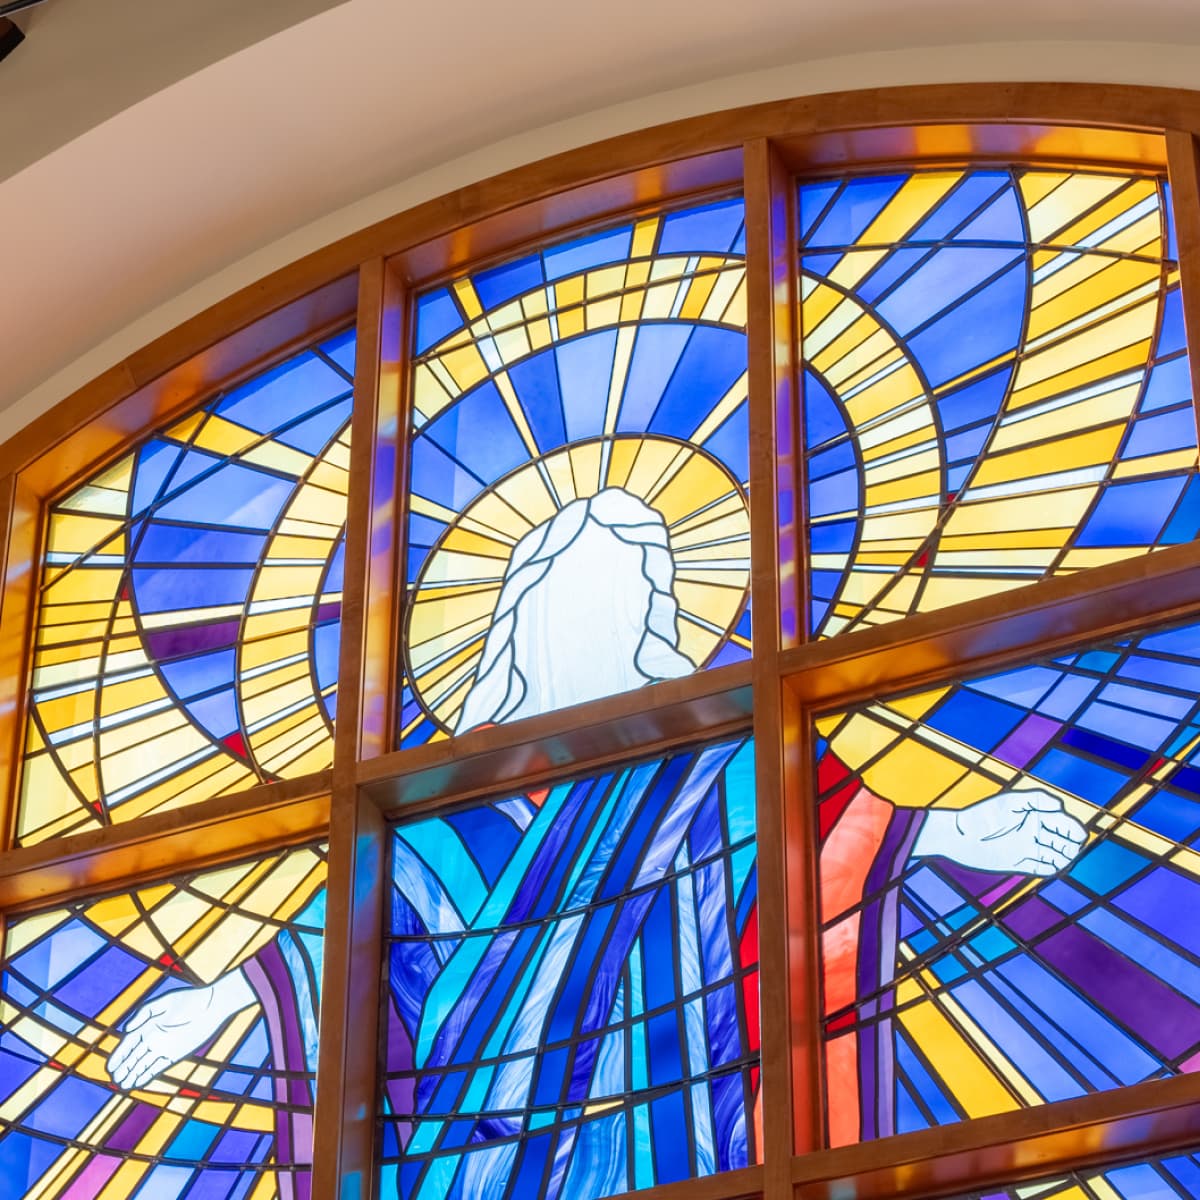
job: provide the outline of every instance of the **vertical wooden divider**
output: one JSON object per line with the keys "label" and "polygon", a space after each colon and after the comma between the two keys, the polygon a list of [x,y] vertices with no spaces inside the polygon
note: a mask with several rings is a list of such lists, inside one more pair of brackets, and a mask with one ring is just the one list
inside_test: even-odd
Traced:
{"label": "vertical wooden divider", "polygon": [[387,431],[395,389],[381,368],[387,323],[388,269],[381,257],[360,267],[355,384],[346,557],[339,666],[339,702],[335,738],[330,825],[327,915],[314,1142],[313,1200],[367,1200],[374,1195],[375,1107],[386,846],[386,827],[378,808],[357,790],[357,765],[365,741],[378,754],[375,735],[365,733],[365,719],[387,705],[381,693],[391,672],[372,660],[368,645],[379,632],[368,615],[376,598],[369,594],[373,563],[373,516],[377,503],[387,506],[386,521],[391,522],[390,497],[379,496],[377,484],[389,458],[387,443],[376,440],[381,423]]}
{"label": "vertical wooden divider", "polygon": [[393,264],[385,264],[376,361],[378,370],[373,417],[363,419],[362,440],[374,439],[370,468],[369,507],[359,513],[369,539],[366,551],[366,609],[363,616],[362,685],[358,727],[358,761],[378,757],[394,748],[396,723],[399,616],[402,595],[399,522],[406,493],[407,461],[403,432],[408,426],[407,394],[411,375],[406,369],[408,332],[405,287]]}
{"label": "vertical wooden divider", "polygon": [[384,892],[385,826],[379,810],[368,798],[358,796],[353,785],[339,787],[335,779],[330,822],[327,916],[314,1141],[313,1200],[367,1200],[374,1195],[374,1163],[378,1013],[382,955],[382,915]]}
{"label": "vertical wooden divider", "polygon": [[[797,568],[795,562],[781,564],[780,501],[777,481],[782,449],[780,433],[790,437],[794,421],[779,422],[779,414],[794,414],[793,204],[790,175],[771,145],[763,138],[745,144],[744,161],[747,235],[752,589],[754,654],[753,678],[758,820],[763,1122],[764,1200],[784,1200],[792,1195],[791,1164],[793,1152],[814,1147],[820,1124],[807,1081],[812,1069],[797,1060],[803,1051],[793,1044],[794,1004],[803,1003],[806,987],[795,993],[790,974],[790,908],[792,853],[787,844],[795,824],[786,811],[787,776],[792,767],[785,740],[788,717],[779,666],[783,635],[781,624],[781,581]],[[783,538],[782,547],[794,546],[794,539]]]}
{"label": "vertical wooden divider", "polygon": [[25,691],[32,648],[32,617],[36,608],[42,503],[16,474],[0,480],[0,546],[3,556],[0,572],[0,693],[0,796],[4,797],[6,809],[0,831],[0,853],[15,847],[19,799],[19,782],[23,743],[22,719],[25,709]]}
{"label": "vertical wooden divider", "polygon": [[1169,183],[1178,254],[1185,327],[1188,345],[1194,409],[1200,415],[1200,173],[1195,136],[1187,131],[1169,130],[1166,134]]}
{"label": "vertical wooden divider", "polygon": [[777,498],[777,555],[780,638],[781,650],[793,649],[808,640],[810,629],[810,607],[807,597],[807,483],[804,456],[802,389],[800,373],[802,331],[800,324],[798,261],[797,188],[794,176],[781,165],[782,159],[776,154],[773,170],[774,201],[779,207],[783,230],[773,247],[776,271],[773,296],[775,315],[774,338],[776,378],[774,419],[775,443],[774,475]]}

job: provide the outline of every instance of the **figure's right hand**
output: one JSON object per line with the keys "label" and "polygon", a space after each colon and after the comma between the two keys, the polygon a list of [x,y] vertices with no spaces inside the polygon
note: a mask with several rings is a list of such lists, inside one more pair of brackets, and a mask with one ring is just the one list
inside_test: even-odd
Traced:
{"label": "figure's right hand", "polygon": [[256,998],[240,968],[206,987],[184,988],[166,993],[138,1009],[125,1027],[124,1035],[107,1061],[107,1069],[114,1083],[127,1090],[142,1087],[209,1041],[232,1015],[254,1003]]}
{"label": "figure's right hand", "polygon": [[1065,811],[1062,799],[1043,789],[1014,789],[996,794],[960,810],[930,810],[912,851],[914,856],[940,856],[979,870],[1045,876],[1052,875],[1070,865],[1085,844],[1086,832],[1081,823]]}

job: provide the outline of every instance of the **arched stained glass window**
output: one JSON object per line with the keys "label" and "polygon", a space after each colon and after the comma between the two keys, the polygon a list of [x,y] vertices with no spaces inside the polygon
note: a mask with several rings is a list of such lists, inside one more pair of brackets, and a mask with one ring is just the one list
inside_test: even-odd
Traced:
{"label": "arched stained glass window", "polygon": [[[501,723],[748,657],[750,647],[746,305],[744,207],[739,198],[639,220],[506,262],[425,294],[417,302],[407,559],[401,745],[412,745],[482,725]],[[596,635],[612,648],[598,659],[589,652]]]}
{"label": "arched stained glass window", "polygon": [[1196,479],[1196,429],[1169,199],[1164,181],[1147,175],[1032,169],[925,170],[808,184],[800,192],[801,312],[813,634],[829,636],[1191,540],[1200,528],[1200,483]]}
{"label": "arched stained glass window", "polygon": [[0,649],[0,740],[11,748],[0,855],[0,1193],[22,1200],[599,1200],[638,1190],[652,1200],[1160,1199],[1200,1193],[1194,1149],[1200,1055],[1200,859],[1200,487],[1189,336],[1199,327],[1200,168],[1191,134],[1159,129],[1194,108],[1121,110],[1108,130],[1009,123],[1017,88],[994,125],[867,129],[876,111],[806,101],[805,130],[779,137],[798,110],[765,106],[657,140],[653,161],[582,155],[406,213],[236,298],[218,344],[211,313],[106,376],[94,414],[77,396],[33,450],[0,446],[0,519],[6,532]]}
{"label": "arched stained glass window", "polygon": [[170,424],[50,505],[47,527],[17,828],[18,841],[29,843],[124,821],[274,779],[300,776],[330,766],[336,695],[354,349],[352,332],[323,342]]}

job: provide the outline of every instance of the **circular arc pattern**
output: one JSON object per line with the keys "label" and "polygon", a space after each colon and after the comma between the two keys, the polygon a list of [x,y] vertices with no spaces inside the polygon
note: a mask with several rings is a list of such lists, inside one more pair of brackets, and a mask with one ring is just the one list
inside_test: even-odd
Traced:
{"label": "circular arc pattern", "polygon": [[710,661],[730,637],[747,600],[749,580],[749,517],[746,493],[721,462],[694,445],[666,438],[629,436],[585,441],[528,462],[476,498],[436,544],[417,580],[407,618],[405,643],[408,672],[422,705],[444,727],[453,728],[476,673],[513,549],[522,538],[576,500],[589,498],[608,488],[621,488],[654,509],[663,518],[675,567],[674,594],[679,606],[679,651],[699,667]]}

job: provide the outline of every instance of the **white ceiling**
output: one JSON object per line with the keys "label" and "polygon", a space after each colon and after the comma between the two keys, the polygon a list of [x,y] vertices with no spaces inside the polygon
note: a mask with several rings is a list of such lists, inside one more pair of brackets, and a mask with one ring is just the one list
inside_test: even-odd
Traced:
{"label": "white ceiling", "polygon": [[345,0],[119,0],[46,0],[14,17],[27,39],[0,69],[0,181],[94,126],[182,78]]}
{"label": "white ceiling", "polygon": [[604,0],[604,4],[538,0],[467,0],[465,5],[392,0],[50,0],[24,19],[29,38],[0,69],[0,438],[144,342],[251,280],[363,224],[477,178],[595,138],[698,112],[807,92],[904,83],[998,79],[1053,79],[1193,85],[1200,37],[1198,0],[842,0]]}

